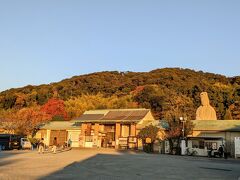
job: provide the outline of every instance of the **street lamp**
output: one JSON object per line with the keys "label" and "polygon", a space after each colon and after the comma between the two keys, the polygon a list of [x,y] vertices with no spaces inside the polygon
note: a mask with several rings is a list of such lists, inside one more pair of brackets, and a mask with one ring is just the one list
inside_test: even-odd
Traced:
{"label": "street lamp", "polygon": [[186,154],[185,150],[186,152],[186,148],[185,133],[185,123],[187,119],[188,118],[181,117],[179,118],[182,123],[183,123],[182,128],[182,134],[181,149],[181,155],[185,155]]}
{"label": "street lamp", "polygon": [[187,119],[188,118],[181,117],[179,118],[182,123],[183,123],[182,128],[182,137],[184,140],[185,135],[184,131],[185,133],[185,123]]}

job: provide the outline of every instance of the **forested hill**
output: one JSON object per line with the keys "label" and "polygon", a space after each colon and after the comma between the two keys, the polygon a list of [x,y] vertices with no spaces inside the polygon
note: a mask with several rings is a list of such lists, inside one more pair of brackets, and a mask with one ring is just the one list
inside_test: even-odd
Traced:
{"label": "forested hill", "polygon": [[56,95],[65,102],[80,96],[101,94],[103,98],[113,97],[121,98],[127,96],[132,96],[127,101],[137,102],[136,103],[138,107],[142,107],[151,108],[156,116],[159,118],[168,118],[182,115],[194,118],[196,109],[200,104],[199,93],[203,91],[208,92],[211,104],[216,110],[219,119],[240,119],[240,77],[228,78],[222,75],[218,75],[210,73],[198,72],[189,69],[171,68],[166,68],[162,69],[158,69],[148,72],[119,72],[115,71],[109,72],[101,72],[78,76],[63,80],[63,81],[46,85],[34,86],[28,86],[21,88],[8,90],[0,93],[0,110],[19,109],[36,105],[40,106],[46,103],[51,98]]}

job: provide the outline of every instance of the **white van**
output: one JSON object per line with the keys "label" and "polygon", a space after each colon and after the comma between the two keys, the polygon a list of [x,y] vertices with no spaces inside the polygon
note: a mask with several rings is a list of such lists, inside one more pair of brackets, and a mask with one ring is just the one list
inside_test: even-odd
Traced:
{"label": "white van", "polygon": [[32,146],[30,142],[27,138],[21,138],[21,148],[24,149],[32,149]]}

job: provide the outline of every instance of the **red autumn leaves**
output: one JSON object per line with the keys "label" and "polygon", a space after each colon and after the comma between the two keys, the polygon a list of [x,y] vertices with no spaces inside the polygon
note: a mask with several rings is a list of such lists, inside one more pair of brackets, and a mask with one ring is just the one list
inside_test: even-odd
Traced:
{"label": "red autumn leaves", "polygon": [[67,120],[67,112],[65,110],[64,101],[59,99],[53,98],[49,100],[46,104],[41,107],[40,111],[44,112],[45,113],[51,117],[51,119],[55,119],[53,118],[58,117],[62,119],[63,120]]}
{"label": "red autumn leaves", "polygon": [[53,120],[68,120],[67,113],[65,110],[64,101],[59,99],[53,98],[46,103],[46,104],[42,106],[38,106],[23,108],[19,110],[16,110],[8,111],[0,116],[0,125],[9,133],[14,133],[26,135],[33,135],[38,128],[40,124]]}

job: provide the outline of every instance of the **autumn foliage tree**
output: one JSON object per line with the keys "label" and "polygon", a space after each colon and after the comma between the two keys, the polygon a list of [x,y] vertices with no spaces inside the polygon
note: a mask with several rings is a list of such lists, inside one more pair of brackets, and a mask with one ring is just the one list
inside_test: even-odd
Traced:
{"label": "autumn foliage tree", "polygon": [[39,111],[39,107],[33,107],[31,108],[24,108],[13,113],[14,112],[11,112],[5,113],[4,117],[2,117],[3,121],[3,126],[7,131],[17,133],[15,134],[28,135],[34,135],[39,126],[40,125],[50,120],[51,117],[47,114],[41,111]]}
{"label": "autumn foliage tree", "polygon": [[14,113],[16,113],[16,110],[3,110],[1,111],[0,112],[0,125],[2,129],[5,129],[3,130],[7,133],[14,133],[15,129],[15,123],[14,123],[10,120]]}
{"label": "autumn foliage tree", "polygon": [[56,98],[51,98],[53,99],[49,99],[48,102],[41,107],[40,111],[45,113],[50,116],[52,120],[67,120],[67,117],[68,119],[67,113],[65,109],[64,101]]}
{"label": "autumn foliage tree", "polygon": [[[168,127],[166,129],[163,134],[165,135],[164,139],[168,140],[170,148],[170,154],[180,154],[181,151],[180,146],[180,142],[182,138],[187,137],[188,135],[192,133],[193,127],[194,127],[192,122],[189,120],[185,119],[184,123],[182,122],[178,119],[174,119],[170,120],[167,120]],[[183,136],[183,130],[184,132],[184,137]],[[184,124],[184,128],[183,126]]]}

